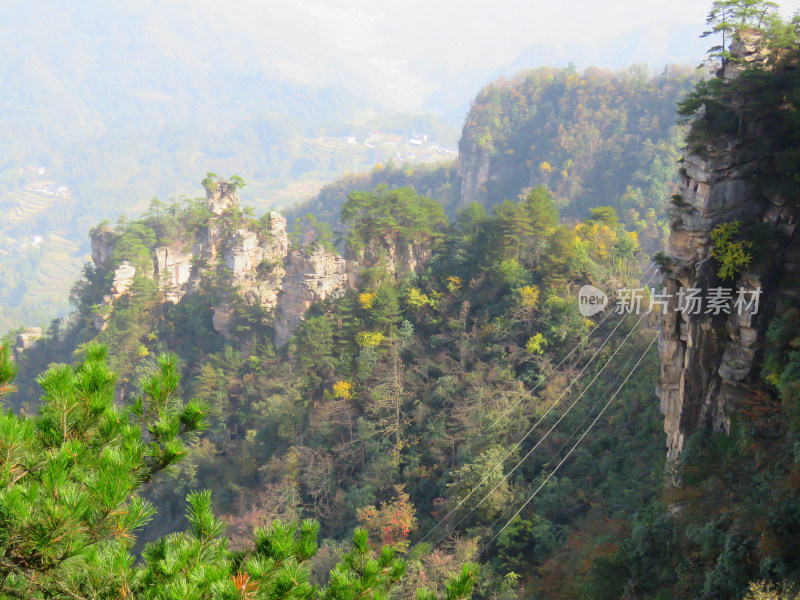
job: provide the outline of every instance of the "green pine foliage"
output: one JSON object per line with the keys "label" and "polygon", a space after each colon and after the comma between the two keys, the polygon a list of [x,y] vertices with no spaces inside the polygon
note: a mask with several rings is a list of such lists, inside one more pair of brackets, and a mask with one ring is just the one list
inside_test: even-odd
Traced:
{"label": "green pine foliage", "polygon": [[[204,404],[196,402],[182,403],[174,394],[177,383],[173,356],[161,357],[160,372],[149,379],[147,396],[130,408],[121,408],[114,403],[116,375],[108,370],[106,350],[101,346],[88,346],[81,364],[53,366],[37,379],[42,390],[41,409],[35,418],[25,418],[7,412],[0,418],[2,465],[0,490],[0,594],[9,597],[41,598],[79,596],[98,598],[118,597],[131,583],[135,532],[148,522],[155,512],[153,505],[137,494],[137,490],[157,473],[170,468],[186,454],[187,445],[204,426]],[[13,372],[8,366],[8,355],[3,353],[3,385],[8,386]]]}
{"label": "green pine foliage", "polygon": [[354,191],[349,194],[348,200],[342,207],[341,220],[348,228],[346,243],[351,250],[357,251],[376,239],[389,238],[399,243],[428,245],[435,236],[438,229],[447,222],[440,204],[416,193],[412,188],[389,189],[387,185],[379,187],[367,192]]}
{"label": "green pine foliage", "polygon": [[[207,405],[194,401],[184,403],[178,395],[180,378],[172,355],[159,357],[158,371],[143,382],[143,397],[126,409],[114,403],[116,375],[108,369],[105,347],[87,346],[82,363],[52,367],[38,379],[42,389],[41,408],[37,417],[25,418],[6,411],[0,422],[0,598],[149,598],[236,599],[321,598],[386,599],[404,575],[406,564],[389,546],[377,552],[368,545],[366,530],[356,529],[351,549],[332,570],[326,586],[311,584],[308,561],[317,553],[319,524],[308,519],[301,523],[273,521],[268,527],[255,530],[252,550],[232,553],[224,533],[226,526],[213,512],[210,490],[188,494],[188,528],[147,544],[138,563],[134,551],[137,532],[155,515],[155,507],[140,495],[142,487],[157,474],[170,469],[186,456],[187,447],[206,426]],[[467,564],[461,574],[448,583],[446,598],[459,599],[470,597],[477,569]],[[8,392],[15,373],[5,348],[0,354],[0,386]],[[421,587],[420,594],[433,599],[437,596]]]}

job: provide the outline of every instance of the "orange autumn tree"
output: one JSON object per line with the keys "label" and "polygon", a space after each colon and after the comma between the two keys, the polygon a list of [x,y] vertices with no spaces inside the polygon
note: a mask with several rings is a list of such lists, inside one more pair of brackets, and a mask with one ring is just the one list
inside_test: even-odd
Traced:
{"label": "orange autumn tree", "polygon": [[357,515],[359,520],[369,532],[370,537],[374,542],[395,547],[400,550],[408,547],[410,534],[417,524],[414,507],[402,485],[396,485],[395,489],[397,497],[394,501],[381,504],[379,509],[375,506],[369,506],[357,509]]}

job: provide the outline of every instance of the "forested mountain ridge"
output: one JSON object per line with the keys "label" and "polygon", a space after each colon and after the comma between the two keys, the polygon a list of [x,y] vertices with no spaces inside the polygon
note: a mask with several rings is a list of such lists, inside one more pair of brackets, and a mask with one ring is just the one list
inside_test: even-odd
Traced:
{"label": "forested mountain ridge", "polygon": [[395,187],[409,185],[443,204],[449,216],[474,201],[491,208],[505,200],[516,201],[538,184],[550,187],[564,216],[584,218],[597,205],[613,206],[627,226],[637,232],[644,246],[654,253],[666,244],[668,198],[675,192],[678,181],[674,167],[683,141],[683,131],[675,120],[675,106],[699,75],[688,67],[670,66],[654,77],[643,64],[623,70],[615,71],[592,68],[579,72],[572,68],[545,68],[521,71],[510,80],[501,79],[482,88],[473,101],[462,130],[458,159],[451,165],[423,166],[415,168],[393,164],[379,165],[368,174],[347,176],[324,187],[317,197],[289,211],[289,216],[298,216],[307,210],[335,227],[339,209],[350,191],[370,189],[382,183]]}
{"label": "forested mountain ridge", "polygon": [[[152,205],[143,217],[93,229],[94,260],[72,292],[77,318],[52,328],[9,361],[8,342],[0,355],[0,392],[15,410],[0,417],[0,595],[23,597],[267,598],[289,594],[305,598],[465,598],[794,600],[800,577],[799,343],[797,337],[800,99],[798,28],[759,0],[718,0],[708,18],[711,30],[726,36],[711,55],[722,63],[717,77],[697,83],[678,108],[689,133],[671,201],[670,247],[651,261],[640,245],[639,226],[610,206],[575,206],[547,185],[525,186],[512,199],[457,208],[402,185],[412,178],[458,202],[450,168],[413,172],[389,168],[338,185],[340,213],[298,218],[290,226],[275,212],[260,217],[237,203],[242,178],[206,176],[204,199]],[[762,292],[760,311],[680,313],[674,301],[682,288],[698,288],[705,296],[724,286]],[[656,282],[659,271],[672,298],[664,317],[615,314],[626,289]],[[576,297],[589,284],[610,297],[606,311],[584,316]]]}
{"label": "forested mountain ridge", "polygon": [[580,73],[572,69],[543,68],[521,72],[509,81],[501,80],[482,89],[474,101],[465,123],[459,147],[459,168],[463,180],[459,202],[461,207],[475,200],[493,205],[505,198],[513,198],[523,189],[538,185],[548,185],[569,214],[582,215],[600,199],[623,214],[631,210],[638,214],[629,221],[637,221],[648,210],[661,211],[675,181],[673,168],[682,140],[681,130],[675,123],[675,104],[688,90],[696,76],[689,67],[669,66],[660,75],[650,76],[645,66],[640,65],[616,72],[591,68]]}

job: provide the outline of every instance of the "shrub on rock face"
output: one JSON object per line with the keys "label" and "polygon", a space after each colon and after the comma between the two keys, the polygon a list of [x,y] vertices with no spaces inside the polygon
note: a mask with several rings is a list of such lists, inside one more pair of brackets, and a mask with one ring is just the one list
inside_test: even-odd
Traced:
{"label": "shrub on rock face", "polygon": [[753,245],[751,241],[740,239],[741,229],[741,221],[723,223],[714,228],[711,233],[713,245],[712,255],[718,264],[718,276],[724,280],[733,279],[735,275],[752,262],[752,249]]}

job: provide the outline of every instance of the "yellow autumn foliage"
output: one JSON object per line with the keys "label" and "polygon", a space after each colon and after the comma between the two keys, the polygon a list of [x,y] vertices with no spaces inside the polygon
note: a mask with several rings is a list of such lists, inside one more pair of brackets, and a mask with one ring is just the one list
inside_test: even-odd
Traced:
{"label": "yellow autumn foliage", "polygon": [[373,306],[376,295],[375,293],[363,293],[359,295],[359,304],[363,310],[370,310]]}
{"label": "yellow autumn foliage", "polygon": [[359,332],[356,337],[356,341],[359,347],[377,347],[383,342],[383,334],[379,332],[365,332]]}
{"label": "yellow autumn foliage", "polygon": [[541,333],[537,333],[530,338],[526,344],[526,351],[531,354],[541,354],[544,352],[544,348],[547,344],[547,342]]}
{"label": "yellow autumn foliage", "polygon": [[459,290],[462,284],[462,279],[456,276],[449,276],[447,279],[447,285],[449,292],[453,293]]}
{"label": "yellow autumn foliage", "polygon": [[405,300],[407,305],[412,311],[416,312],[423,308],[423,307],[431,304],[430,298],[416,287],[410,287],[407,293]]}
{"label": "yellow autumn foliage", "polygon": [[346,381],[338,381],[333,384],[333,393],[334,397],[344,399],[350,399],[352,396],[352,391],[353,387],[351,382]]}
{"label": "yellow autumn foliage", "polygon": [[590,221],[579,224],[574,230],[580,241],[591,257],[598,259],[604,259],[608,257],[613,246],[617,239],[617,232],[606,224],[598,221]]}
{"label": "yellow autumn foliage", "polygon": [[520,296],[520,305],[524,308],[530,310],[534,309],[537,305],[540,294],[538,287],[532,285],[530,286],[525,286],[519,289],[518,292]]}

